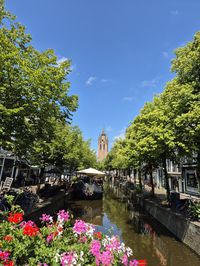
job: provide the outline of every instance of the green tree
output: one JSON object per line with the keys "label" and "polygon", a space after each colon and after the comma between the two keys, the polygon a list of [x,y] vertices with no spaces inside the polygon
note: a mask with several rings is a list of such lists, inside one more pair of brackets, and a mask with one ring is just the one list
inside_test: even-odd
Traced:
{"label": "green tree", "polygon": [[70,71],[70,61],[67,60],[59,64],[56,56],[53,50],[48,50],[40,52],[30,45],[31,36],[25,33],[25,27],[10,18],[5,23],[1,25],[0,30],[0,106],[1,120],[0,139],[1,141],[0,146],[6,149],[14,151],[19,156],[26,156],[29,152],[34,142],[41,143],[52,136],[49,133],[47,138],[47,132],[53,132],[54,124],[56,120],[61,121],[63,124],[70,121],[72,112],[76,111],[77,105],[77,96],[69,96],[69,89],[70,85],[66,78]]}
{"label": "green tree", "polygon": [[[95,152],[90,149],[90,141],[84,141],[82,134],[79,128],[66,125],[57,122],[55,130],[55,135],[53,140],[45,146],[46,150],[46,155],[45,153],[44,159],[46,159],[46,163],[54,165],[62,171],[65,167],[71,172],[82,168],[95,167],[96,165],[96,157]],[[36,161],[40,151],[36,149]],[[41,145],[38,146],[41,147]]]}
{"label": "green tree", "polygon": [[180,140],[185,147],[185,150],[190,152],[191,156],[194,151],[197,155],[197,173],[200,185],[200,32],[197,32],[194,37],[194,39],[185,46],[177,49],[175,53],[177,57],[173,60],[172,67],[172,71],[177,72],[176,83],[177,81],[177,86],[181,92],[187,93],[187,100],[184,106],[180,98],[178,102],[179,106],[179,114],[178,114],[175,122],[177,127],[177,134]]}
{"label": "green tree", "polygon": [[106,168],[109,170],[113,169],[116,170],[117,170],[117,174],[121,174],[120,173],[121,170],[125,171],[127,168],[127,159],[124,148],[125,148],[125,140],[121,138],[119,139],[117,139],[114,144],[105,161]]}

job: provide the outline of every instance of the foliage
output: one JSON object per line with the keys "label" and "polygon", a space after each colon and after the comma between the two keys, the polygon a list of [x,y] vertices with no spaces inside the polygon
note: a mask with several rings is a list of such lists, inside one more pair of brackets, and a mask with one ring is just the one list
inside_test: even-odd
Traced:
{"label": "foliage", "polygon": [[41,52],[35,49],[31,44],[31,36],[25,32],[25,27],[20,24],[15,22],[15,18],[3,9],[3,1],[0,10],[2,21],[0,29],[0,92],[1,96],[0,103],[1,120],[0,135],[0,146],[5,149],[12,151],[20,157],[25,158],[33,164],[43,167],[49,164],[55,165],[62,170],[67,167],[68,170],[73,171],[79,168],[87,167],[96,165],[96,155],[90,148],[90,141],[85,141],[79,128],[70,126],[71,117],[73,112],[77,109],[78,102],[77,96],[69,94],[70,83],[66,80],[70,70],[71,61],[67,60],[58,64],[58,58],[51,49]]}
{"label": "foliage", "polygon": [[[172,63],[172,71],[176,72],[177,76],[172,80],[166,84],[164,92],[154,98],[152,102],[146,103],[138,115],[131,123],[126,132],[126,136],[124,141],[125,145],[119,149],[119,143],[115,143],[107,158],[107,166],[114,168],[132,167],[141,171],[141,168],[148,172],[151,178],[153,169],[158,167],[158,165],[162,166],[164,172],[166,189],[168,198],[170,192],[168,180],[168,175],[166,165],[166,160],[169,159],[179,163],[181,157],[186,156],[192,157],[196,153],[197,165],[197,174],[200,179],[200,89],[200,32],[195,34],[193,41],[189,42],[186,46],[179,48],[175,51],[176,57]],[[153,190],[153,179],[152,181],[152,192]]]}
{"label": "foliage", "polygon": [[199,220],[200,222],[200,202],[194,202],[193,204],[189,206],[191,214],[192,214],[192,218],[195,219]]}
{"label": "foliage", "polygon": [[69,213],[64,210],[62,210],[57,213],[57,220],[54,222],[52,217],[44,213],[40,219],[42,224],[40,228],[32,221],[23,221],[23,213],[19,212],[18,213],[11,211],[1,224],[0,237],[1,246],[0,255],[0,263],[3,265],[26,265],[33,266],[38,265],[42,266],[55,265],[69,266],[76,265],[103,265],[107,266],[112,265],[139,265],[137,260],[131,260],[132,254],[132,250],[119,241],[118,237],[112,236],[110,237],[99,232],[95,232],[95,227],[80,220],[76,220],[73,225],[71,222]]}
{"label": "foliage", "polygon": [[73,95],[69,97],[69,91],[70,83],[66,81],[66,77],[70,72],[70,63],[69,59],[59,64],[57,58],[53,50],[49,49],[45,51],[41,52],[35,49],[31,44],[31,36],[25,32],[25,27],[20,24],[15,22],[13,18],[3,16],[7,20],[0,26],[0,91],[1,97],[0,102],[1,122],[0,137],[1,141],[0,145],[5,149],[14,151],[19,156],[26,156],[30,151],[34,142],[41,148],[41,143],[52,139],[54,126],[55,121],[59,121],[64,124],[70,121],[72,112],[76,111],[77,105],[77,96]]}

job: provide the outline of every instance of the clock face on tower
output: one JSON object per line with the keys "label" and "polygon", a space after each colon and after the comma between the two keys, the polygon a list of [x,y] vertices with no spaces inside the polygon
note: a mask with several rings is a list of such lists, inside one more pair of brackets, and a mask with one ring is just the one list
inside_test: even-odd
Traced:
{"label": "clock face on tower", "polygon": [[98,160],[101,161],[105,159],[108,153],[108,138],[103,129],[102,132],[99,137],[98,140]]}

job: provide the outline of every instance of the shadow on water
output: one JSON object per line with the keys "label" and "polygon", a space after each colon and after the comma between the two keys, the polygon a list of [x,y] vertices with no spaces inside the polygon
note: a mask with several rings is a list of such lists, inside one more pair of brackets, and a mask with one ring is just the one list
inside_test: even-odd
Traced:
{"label": "shadow on water", "polygon": [[136,204],[130,211],[125,201],[125,196],[119,191],[114,190],[107,185],[104,190],[104,196],[103,200],[89,201],[73,201],[69,203],[69,207],[75,218],[80,218],[90,223],[97,225],[97,229],[109,234],[111,230],[112,233],[118,235],[125,244],[133,249],[134,257],[138,259],[146,259],[148,263],[148,266],[200,266],[200,258],[195,253],[180,242],[163,226],[150,216],[140,211]]}

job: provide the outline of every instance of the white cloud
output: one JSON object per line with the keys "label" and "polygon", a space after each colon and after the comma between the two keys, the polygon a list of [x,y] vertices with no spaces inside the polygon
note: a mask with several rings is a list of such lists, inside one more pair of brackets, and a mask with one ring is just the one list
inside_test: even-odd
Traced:
{"label": "white cloud", "polygon": [[178,16],[179,15],[179,11],[177,10],[174,10],[170,11],[170,14],[173,16]]}
{"label": "white cloud", "polygon": [[124,129],[121,129],[118,135],[114,137],[114,141],[118,140],[119,139],[125,139],[125,136],[126,128],[122,128]]}
{"label": "white cloud", "polygon": [[67,60],[69,60],[69,59],[65,57],[62,57],[56,61],[58,62],[56,63],[60,64]]}
{"label": "white cloud", "polygon": [[131,97],[127,96],[123,98],[123,101],[131,102],[136,99],[134,98],[136,97]]}
{"label": "white cloud", "polygon": [[95,76],[91,76],[87,79],[86,84],[87,86],[91,86],[94,82],[96,79],[96,77]]}
{"label": "white cloud", "polygon": [[151,80],[145,80],[141,82],[141,86],[144,87],[156,87],[158,85],[159,79],[160,78],[155,77],[157,78],[155,78]]}

